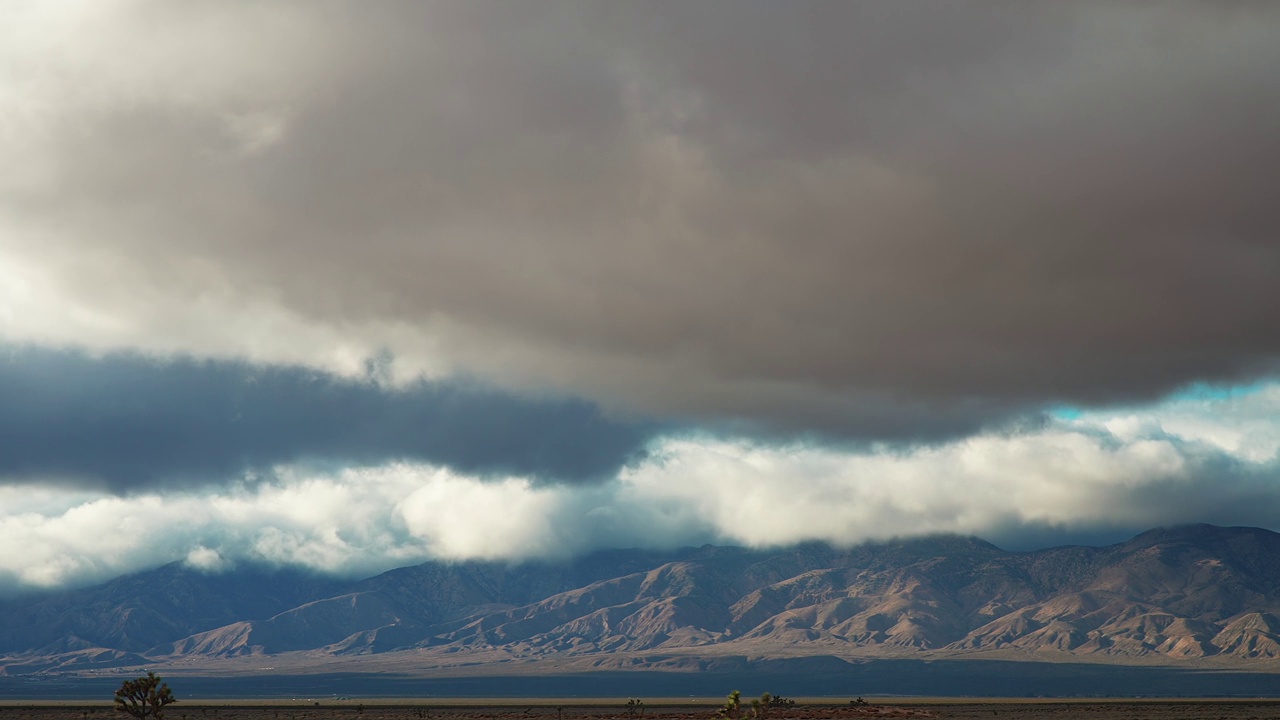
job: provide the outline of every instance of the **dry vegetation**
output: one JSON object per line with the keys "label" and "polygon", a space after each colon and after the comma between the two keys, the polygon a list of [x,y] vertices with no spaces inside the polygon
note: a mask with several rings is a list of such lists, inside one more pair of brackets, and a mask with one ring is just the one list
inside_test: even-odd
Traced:
{"label": "dry vegetation", "polygon": [[[870,720],[894,718],[929,720],[1280,720],[1280,701],[1102,701],[1042,702],[976,700],[960,702],[908,702],[876,703],[863,707],[815,703],[771,711],[766,720]],[[419,704],[407,701],[332,701],[318,705],[284,701],[257,704],[239,703],[174,705],[166,711],[167,720],[714,720],[717,707],[713,704],[688,705],[662,704],[645,705],[643,715],[628,709],[624,702],[607,705],[573,705],[521,704],[487,705],[478,703],[447,706]],[[122,720],[126,716],[112,711],[109,705],[68,704],[0,705],[0,720]]]}

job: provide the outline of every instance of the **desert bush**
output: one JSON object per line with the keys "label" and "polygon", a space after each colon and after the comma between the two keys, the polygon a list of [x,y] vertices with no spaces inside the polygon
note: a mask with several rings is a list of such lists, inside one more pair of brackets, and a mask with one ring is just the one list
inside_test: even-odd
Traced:
{"label": "desert bush", "polygon": [[786,709],[793,708],[796,704],[794,700],[781,696],[776,696],[765,693],[761,700],[766,703],[770,708],[779,709]]}
{"label": "desert bush", "polygon": [[795,701],[781,696],[775,696],[766,692],[758,699],[751,700],[749,705],[750,709],[749,714],[744,716],[740,691],[735,690],[727,698],[725,703],[717,712],[716,717],[728,720],[739,720],[744,717],[749,717],[753,720],[766,720],[771,709],[788,709],[795,706]]}
{"label": "desert bush", "polygon": [[146,676],[124,681],[114,694],[115,709],[142,720],[149,718],[162,720],[165,706],[176,702],[168,685],[161,680],[154,672],[149,672]]}

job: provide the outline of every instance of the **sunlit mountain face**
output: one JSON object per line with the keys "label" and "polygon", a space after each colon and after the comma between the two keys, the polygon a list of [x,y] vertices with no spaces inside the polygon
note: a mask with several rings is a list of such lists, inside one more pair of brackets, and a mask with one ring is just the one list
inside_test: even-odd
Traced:
{"label": "sunlit mountain face", "polygon": [[160,667],[190,675],[221,676],[267,662],[285,674],[352,672],[396,665],[397,672],[473,676],[618,672],[764,671],[780,662],[809,657],[813,671],[829,674],[847,666],[888,660],[1071,663],[1265,672],[1280,655],[1280,535],[1267,530],[1198,525],[1148,531],[1120,544],[1011,552],[974,537],[947,535],[841,547],[819,542],[769,550],[711,546],[664,551],[602,550],[571,561],[424,563],[345,583],[295,570],[259,566],[209,571],[176,563],[85,589],[10,601],[0,641],[8,675],[115,673],[139,666]]}

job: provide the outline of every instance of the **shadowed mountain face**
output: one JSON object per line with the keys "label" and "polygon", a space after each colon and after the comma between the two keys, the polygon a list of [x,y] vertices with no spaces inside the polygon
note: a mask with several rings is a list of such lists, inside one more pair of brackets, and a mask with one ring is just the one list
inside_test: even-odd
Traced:
{"label": "shadowed mountain face", "polygon": [[815,656],[1045,657],[1090,656],[1120,662],[1153,658],[1186,663],[1213,656],[1239,661],[1280,658],[1280,536],[1261,529],[1193,526],[1151,531],[1120,545],[1010,553],[974,538],[937,537],[840,549],[815,543],[771,552],[706,546],[670,552],[608,551],[563,564],[427,563],[344,584],[286,570],[242,569],[208,576],[175,564],[88,589],[8,605],[0,631],[0,660],[6,673],[97,668],[191,659],[298,653],[333,658],[411,650],[421,662],[486,663],[502,658],[580,660],[592,667],[618,669],[680,668],[731,656],[764,659]]}

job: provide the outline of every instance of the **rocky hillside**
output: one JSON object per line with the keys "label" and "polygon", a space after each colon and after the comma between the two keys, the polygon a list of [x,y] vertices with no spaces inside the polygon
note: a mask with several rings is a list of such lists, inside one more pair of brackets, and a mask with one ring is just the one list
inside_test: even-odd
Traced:
{"label": "rocky hillside", "polygon": [[8,674],[125,665],[194,657],[231,657],[303,652],[330,657],[407,650],[481,662],[497,653],[515,657],[629,657],[625,667],[645,664],[644,652],[710,657],[741,655],[756,658],[915,652],[958,656],[1009,653],[1092,655],[1119,661],[1155,656],[1187,663],[1213,655],[1243,660],[1280,658],[1280,535],[1260,529],[1194,526],[1150,531],[1120,545],[1011,553],[975,538],[936,537],[842,549],[814,544],[767,552],[709,546],[672,552],[610,551],[563,564],[427,563],[347,584],[289,571],[244,569],[208,576],[176,564],[77,592],[7,604],[0,632],[0,662]]}

